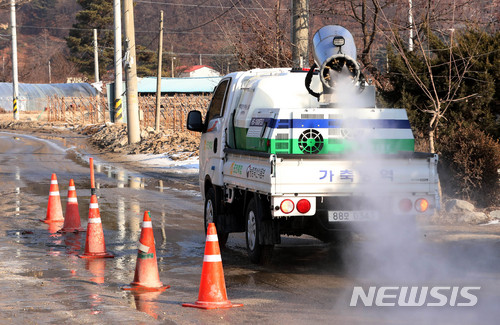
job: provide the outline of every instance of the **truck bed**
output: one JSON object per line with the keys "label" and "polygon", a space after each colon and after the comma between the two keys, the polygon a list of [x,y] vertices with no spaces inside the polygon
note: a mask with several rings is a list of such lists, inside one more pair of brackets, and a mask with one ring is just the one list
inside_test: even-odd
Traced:
{"label": "truck bed", "polygon": [[280,195],[292,195],[298,192],[302,195],[321,196],[341,196],[360,195],[382,191],[386,194],[409,192],[430,195],[436,194],[438,181],[437,172],[437,155],[428,153],[402,152],[397,154],[379,155],[372,157],[340,154],[336,155],[310,155],[274,154],[226,148],[227,159],[224,163],[224,183],[231,187],[246,189],[273,196]]}

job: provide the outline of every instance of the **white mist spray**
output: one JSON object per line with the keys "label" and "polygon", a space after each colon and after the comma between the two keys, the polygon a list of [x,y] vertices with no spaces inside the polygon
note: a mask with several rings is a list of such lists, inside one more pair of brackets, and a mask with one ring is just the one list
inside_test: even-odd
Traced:
{"label": "white mist spray", "polygon": [[[348,289],[336,305],[336,309],[343,313],[366,313],[367,317],[376,317],[381,323],[407,321],[408,314],[417,323],[439,320],[469,320],[475,316],[473,311],[466,313],[467,317],[463,319],[464,314],[448,310],[429,308],[442,306],[450,308],[473,306],[478,302],[481,286],[478,282],[465,281],[449,260],[445,250],[437,249],[436,244],[428,241],[415,218],[393,213],[393,209],[401,193],[394,192],[394,187],[390,186],[391,181],[381,178],[381,172],[391,168],[392,161],[398,155],[388,155],[374,145],[374,130],[369,128],[365,122],[356,115],[362,104],[358,88],[353,85],[351,79],[338,77],[335,84],[335,91],[332,97],[336,99],[336,107],[342,111],[344,118],[343,127],[347,136],[345,140],[353,143],[352,150],[345,153],[346,161],[352,161],[356,181],[362,183],[353,194],[358,199],[353,202],[363,202],[362,206],[353,206],[353,210],[373,209],[378,215],[378,220],[367,222],[351,222],[351,227],[358,236],[352,244],[344,247],[343,256],[346,274],[353,278],[353,287]],[[380,110],[376,108],[363,108],[376,114]],[[407,309],[409,306],[417,307],[419,311]],[[366,309],[366,306],[374,306],[374,309]],[[463,257],[453,256],[455,260]],[[470,258],[464,254],[463,259]]]}
{"label": "white mist spray", "polygon": [[[359,91],[359,87],[353,85],[352,80],[341,76],[337,79],[334,95],[337,101],[337,106],[345,111],[343,125],[345,132],[349,137],[345,140],[352,143],[352,150],[346,152],[346,160],[354,162],[354,170],[356,179],[361,183],[355,196],[359,196],[359,201],[364,203],[362,207],[353,207],[354,210],[363,209],[369,209],[375,212],[376,220],[365,222],[355,222],[351,225],[356,233],[360,234],[362,239],[355,248],[355,254],[348,264],[361,281],[414,281],[422,277],[420,259],[424,243],[421,239],[414,219],[409,217],[394,215],[392,211],[399,193],[390,192],[393,187],[387,185],[390,180],[381,178],[383,171],[390,170],[392,155],[388,156],[374,144],[374,135],[376,130],[368,125],[366,120],[354,115],[362,105],[362,100]],[[374,108],[363,108],[373,112],[376,118],[378,109]]]}

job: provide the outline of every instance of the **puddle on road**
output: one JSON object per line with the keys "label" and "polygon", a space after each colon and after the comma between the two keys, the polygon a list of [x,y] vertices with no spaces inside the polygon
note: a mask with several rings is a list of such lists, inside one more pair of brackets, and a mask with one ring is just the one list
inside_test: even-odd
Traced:
{"label": "puddle on road", "polygon": [[[18,134],[6,132],[0,132],[10,136],[15,140],[20,141],[22,137],[37,139],[50,145],[60,151],[65,152],[65,157],[83,167],[89,168],[89,158],[93,156],[97,188],[107,188],[111,187],[122,188],[128,188],[141,190],[146,189],[160,192],[173,191],[185,192],[199,197],[197,174],[185,175],[181,173],[174,172],[160,173],[149,173],[145,175],[122,168],[101,160],[99,154],[91,155],[85,150],[89,147],[81,142],[86,138],[77,136],[75,137],[59,135],[43,135],[43,138],[30,135]],[[90,188],[90,176],[89,174],[83,179],[76,179],[74,176],[75,182],[83,183],[83,188]],[[17,165],[13,163],[16,167],[16,179],[21,180],[21,171]],[[50,183],[50,175],[47,175],[47,179],[38,183],[41,185]],[[62,178],[71,178],[72,176],[61,172]],[[59,182],[59,186],[66,185]],[[46,194],[44,191],[37,194]]]}
{"label": "puddle on road", "polygon": [[[127,188],[141,190],[145,189],[160,192],[173,191],[189,193],[195,196],[199,196],[197,179],[197,175],[185,176],[181,176],[173,174],[164,174],[163,178],[151,177],[146,177],[134,172],[113,165],[109,163],[103,162],[98,159],[94,158],[94,167],[96,179],[96,189],[113,187],[120,188]],[[80,154],[70,150],[67,157],[82,166],[89,167],[88,158],[93,157],[92,155]],[[90,189],[90,182],[84,184]]]}
{"label": "puddle on road", "polygon": [[[130,306],[157,319],[160,305],[165,310],[159,293],[128,293],[114,292],[118,295],[110,298],[109,290],[114,291],[121,285],[128,285],[133,279],[142,219],[144,210],[151,210],[159,269],[160,274],[181,275],[183,280],[190,277],[198,279],[203,258],[204,238],[201,233],[202,225],[200,196],[194,184],[185,181],[188,177],[177,176],[173,179],[144,176],[94,159],[99,207],[107,250],[116,256],[112,259],[98,259],[82,260],[76,256],[83,253],[87,232],[58,234],[63,223],[44,224],[37,219],[45,219],[50,183],[50,174],[40,181],[33,181],[41,171],[37,168],[23,169],[14,164],[2,167],[6,175],[2,179],[6,186],[0,193],[6,197],[1,203],[7,206],[1,210],[0,217],[16,215],[15,230],[6,230],[8,240],[23,245],[17,250],[14,257],[32,262],[15,272],[18,276],[42,280],[48,292],[67,291],[67,295],[57,298],[65,305],[71,306],[75,303],[93,314],[100,314],[116,307],[116,296],[130,300]],[[86,229],[90,197],[90,184],[88,170],[88,155],[77,154],[75,150],[66,150],[66,157],[85,169],[78,167],[79,173],[71,175],[71,168],[57,173],[63,211],[66,207],[66,197],[69,179],[74,177],[75,181],[82,227]],[[187,214],[193,201],[196,206],[196,212]],[[83,287],[80,293],[72,292],[78,287]]]}
{"label": "puddle on road", "polygon": [[159,319],[158,318],[159,307],[157,301],[160,296],[163,292],[131,292],[134,298],[135,306],[137,310],[145,313],[151,316],[155,319]]}
{"label": "puddle on road", "polygon": [[[127,238],[133,239],[123,245],[117,245],[119,249],[129,249],[129,245],[135,245],[141,229],[142,214],[144,210],[151,210],[155,220],[160,220],[155,227],[161,229],[161,233],[165,237],[166,215],[171,219],[181,219],[182,213],[176,212],[176,208],[169,205],[170,200],[181,200],[183,205],[194,198],[199,199],[201,194],[192,188],[197,188],[194,183],[186,182],[180,187],[180,177],[176,175],[176,179],[147,177],[101,161],[97,158],[94,162],[97,192],[104,230],[117,230],[116,238],[111,238],[111,241],[123,242]],[[10,213],[13,208],[17,217],[35,209],[40,212],[37,217],[44,219],[47,206],[45,199],[48,195],[50,184],[50,175],[46,175],[45,179],[35,182],[31,180],[36,171],[22,169],[14,164],[14,184],[15,202],[3,213]],[[82,221],[82,227],[86,227],[84,218],[88,213],[88,204],[90,196],[90,175],[84,175],[80,173],[73,176],[66,171],[58,174],[59,191],[64,212],[69,178],[74,178],[78,197],[79,211]],[[52,145],[57,146],[51,141],[55,140],[66,146],[74,147],[68,150],[59,147],[60,150],[65,150],[68,159],[85,168],[89,167],[88,158],[91,156],[84,152],[85,146],[80,144],[82,139],[78,137],[73,138],[69,137],[49,136]],[[37,195],[41,200],[34,205],[23,200],[27,193]],[[143,202],[150,201],[148,191],[152,191],[157,193],[153,203]],[[55,224],[49,224],[48,229],[49,233],[56,233],[58,229]],[[14,135],[15,139],[26,135]],[[31,177],[24,177],[24,173],[28,173]],[[74,148],[83,151],[81,155]],[[164,194],[169,197],[157,197]],[[178,226],[176,221],[173,226]]]}

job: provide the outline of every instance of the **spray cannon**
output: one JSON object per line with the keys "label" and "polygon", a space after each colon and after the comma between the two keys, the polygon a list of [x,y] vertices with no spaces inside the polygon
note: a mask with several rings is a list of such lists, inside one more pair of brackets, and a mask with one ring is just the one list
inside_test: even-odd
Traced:
{"label": "spray cannon", "polygon": [[[355,85],[359,80],[362,91],[364,84],[364,78],[361,73],[359,65],[356,59],[356,48],[353,37],[349,31],[343,27],[336,25],[329,25],[323,27],[317,31],[313,38],[314,63],[311,68],[306,78],[306,87],[310,94],[318,98],[323,94],[331,94],[335,86],[336,81],[342,78],[350,78]],[[323,93],[317,93],[310,89],[311,80],[316,68],[319,68],[319,74],[323,89]]]}

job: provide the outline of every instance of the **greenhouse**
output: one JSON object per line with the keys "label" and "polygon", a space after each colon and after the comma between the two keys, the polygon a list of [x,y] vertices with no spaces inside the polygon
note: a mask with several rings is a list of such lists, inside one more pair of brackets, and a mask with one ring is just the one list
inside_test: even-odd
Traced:
{"label": "greenhouse", "polygon": [[[43,111],[47,106],[48,98],[53,97],[93,97],[97,95],[97,91],[91,84],[85,83],[70,83],[48,84],[29,84],[19,83],[19,90],[18,103],[20,111]],[[12,83],[0,83],[0,110],[12,111],[13,93]]]}

